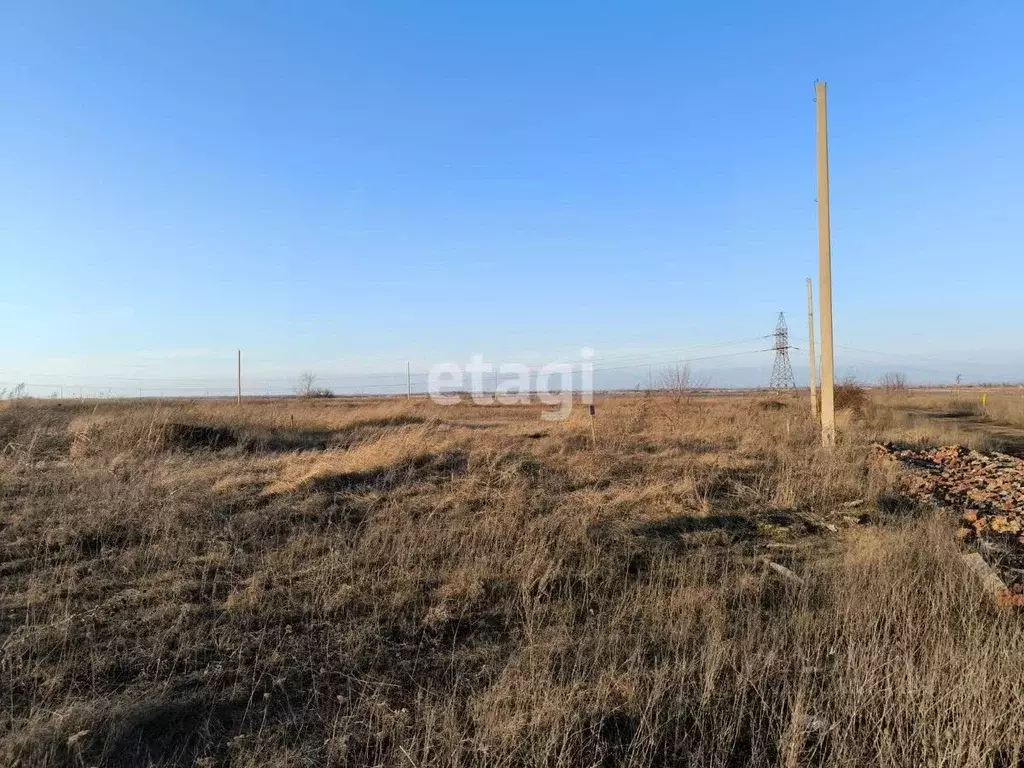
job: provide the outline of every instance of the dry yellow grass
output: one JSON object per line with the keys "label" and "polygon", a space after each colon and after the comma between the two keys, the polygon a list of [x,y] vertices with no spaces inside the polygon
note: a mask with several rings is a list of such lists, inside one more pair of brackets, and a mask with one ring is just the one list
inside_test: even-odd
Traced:
{"label": "dry yellow grass", "polygon": [[[1018,658],[1024,639],[1021,616],[996,609],[958,560],[952,520],[903,500],[896,466],[873,464],[865,447],[876,438],[948,443],[951,421],[913,420],[889,404],[867,406],[862,416],[843,415],[841,444],[823,452],[803,400],[622,398],[598,402],[595,447],[583,408],[565,422],[541,422],[539,406],[438,406],[419,400],[223,403],[25,403],[0,413],[0,759],[4,765],[459,766],[877,765],[1017,766],[1024,757],[1024,671]],[[799,583],[765,567],[767,558],[796,572]],[[843,502],[860,499],[858,525]]]}
{"label": "dry yellow grass", "polygon": [[264,493],[273,494],[289,492],[308,486],[312,483],[333,478],[338,480],[406,469],[408,464],[418,459],[428,460],[432,454],[446,451],[452,443],[452,436],[437,428],[413,427],[386,431],[374,440],[354,445],[346,449],[333,449],[318,451],[312,454],[300,452],[278,462],[278,477],[264,488]]}

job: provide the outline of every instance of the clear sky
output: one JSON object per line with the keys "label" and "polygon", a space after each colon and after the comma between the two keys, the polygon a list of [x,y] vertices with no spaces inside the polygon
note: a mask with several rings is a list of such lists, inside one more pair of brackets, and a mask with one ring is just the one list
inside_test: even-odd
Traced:
{"label": "clear sky", "polygon": [[[3,2],[0,19],[0,300],[0,382],[91,384],[141,377],[161,388],[202,378],[231,385],[235,347],[242,347],[254,387],[275,387],[309,368],[326,377],[402,370],[472,356],[529,363],[575,358],[585,345],[613,363],[760,347],[703,347],[771,333],[778,310],[785,310],[798,345],[806,334],[804,277],[816,275],[813,81],[822,78],[829,86],[835,316],[839,371],[891,367],[1020,379],[1024,374],[1021,344],[1024,136],[1024,6],[1017,2],[702,3],[484,2],[28,2]],[[798,379],[806,380],[805,352],[793,352]],[[770,366],[770,355],[744,364]]]}

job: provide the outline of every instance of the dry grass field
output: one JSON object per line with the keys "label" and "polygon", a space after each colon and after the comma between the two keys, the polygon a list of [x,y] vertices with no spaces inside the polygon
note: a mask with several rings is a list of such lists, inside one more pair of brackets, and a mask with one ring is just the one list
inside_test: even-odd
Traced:
{"label": "dry grass field", "polygon": [[819,448],[805,399],[636,397],[598,402],[595,447],[584,407],[565,422],[540,421],[539,406],[439,406],[424,400],[295,400],[234,403],[15,403],[0,412],[0,764],[28,766],[772,766],[1021,766],[1024,759],[1024,616],[995,606],[960,561],[953,517],[907,501],[895,463],[874,463],[867,446],[875,439],[985,446],[987,435],[879,402],[841,413],[841,443],[830,453]]}

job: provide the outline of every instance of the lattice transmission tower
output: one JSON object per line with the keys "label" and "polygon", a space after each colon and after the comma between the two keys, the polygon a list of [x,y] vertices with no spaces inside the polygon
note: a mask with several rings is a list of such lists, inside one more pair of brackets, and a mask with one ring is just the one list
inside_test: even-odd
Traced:
{"label": "lattice transmission tower", "polygon": [[788,339],[788,328],[783,313],[780,311],[775,330],[773,334],[774,340],[773,348],[775,352],[775,358],[769,388],[773,390],[784,390],[796,388],[791,362],[789,356],[790,345]]}

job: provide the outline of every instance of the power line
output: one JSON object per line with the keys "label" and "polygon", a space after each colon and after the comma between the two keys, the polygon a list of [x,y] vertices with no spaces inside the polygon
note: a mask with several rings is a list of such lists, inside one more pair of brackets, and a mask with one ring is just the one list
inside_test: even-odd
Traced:
{"label": "power line", "polygon": [[[85,379],[126,382],[136,388],[142,384],[159,385],[165,388],[173,387],[201,389],[220,386],[224,379],[210,376],[161,376],[157,377],[61,373],[62,384],[26,383],[31,386],[66,386],[65,379]],[[640,365],[646,365],[651,357],[676,354],[683,351],[732,346],[763,340],[769,336],[756,336],[725,342],[716,342],[665,349],[654,349],[636,353],[594,357],[595,362],[606,362],[635,359],[645,361]],[[322,382],[360,381],[391,378],[404,380],[409,374],[405,371],[394,372],[330,373],[316,377]],[[293,385],[297,380],[297,376],[247,377],[247,382],[252,383]],[[527,364],[530,369],[542,369],[545,363]],[[412,372],[410,376],[422,378],[430,374]],[[74,384],[73,386],[95,387],[104,385]],[[33,379],[38,374],[29,372],[26,376]],[[47,377],[48,373],[40,376]]]}
{"label": "power line", "polygon": [[[716,342],[671,350],[615,355],[568,363],[568,370],[547,370],[545,365],[535,365],[507,371],[495,370],[483,374],[483,380],[497,382],[504,378],[526,375],[532,377],[546,372],[576,376],[588,372],[599,374],[672,366],[775,352],[771,387],[794,387],[788,351],[797,348],[790,343],[795,337],[789,335],[781,312],[775,333],[726,342]],[[22,381],[0,382],[0,386],[13,387],[22,384],[35,390],[49,390],[55,394],[62,390],[83,393],[152,396],[169,392],[184,396],[228,396],[234,390],[227,376],[220,379],[201,377],[164,377],[90,376],[95,383],[68,383],[67,378],[85,378],[79,373],[58,379],[40,377]],[[414,383],[421,391],[431,376],[427,372],[415,373],[408,369],[404,372],[355,374],[350,373],[319,377],[318,381],[328,388],[347,391],[401,391]],[[917,365],[915,359],[895,353],[836,344],[837,349],[900,360],[904,369],[949,378],[964,367],[954,361],[948,370]],[[279,377],[247,378],[244,387],[250,392],[264,391],[268,394],[291,392],[296,379]],[[714,349],[766,339],[774,339],[770,347],[685,357],[669,357],[670,353],[688,349]],[[997,380],[999,376],[967,375],[967,379],[980,382]],[[932,358],[938,366],[946,363]]]}
{"label": "power line", "polygon": [[[120,379],[132,383],[114,387],[108,383],[78,384],[68,384],[64,381],[34,381],[0,382],[0,386],[16,386],[20,384],[38,389],[102,392],[111,393],[115,390],[136,393],[175,392],[197,394],[201,393],[229,395],[234,391],[228,380],[189,379],[182,377],[164,379]],[[343,377],[325,377],[319,380],[325,385],[348,389],[369,390],[397,389],[407,386],[411,378],[419,381],[429,379],[430,373],[410,373],[406,375],[398,374],[350,375],[343,378],[350,383],[341,384]],[[607,366],[595,366],[588,370],[594,374],[660,366],[667,366],[742,356],[767,352],[770,348],[725,353],[658,360],[647,359],[641,362]],[[246,388],[250,391],[263,389],[276,382],[294,380],[258,379],[246,380]],[[561,372],[579,376],[587,371],[584,363],[569,363],[569,370]],[[531,377],[545,372],[545,366],[527,366],[524,372]],[[497,379],[514,373],[497,370],[487,374],[483,377]],[[369,379],[379,379],[384,377],[393,378],[392,382],[361,383]],[[134,386],[142,381],[148,386]],[[731,343],[705,346],[726,346]],[[108,377],[115,380],[119,377]]]}

